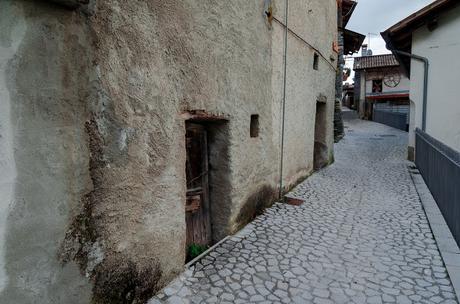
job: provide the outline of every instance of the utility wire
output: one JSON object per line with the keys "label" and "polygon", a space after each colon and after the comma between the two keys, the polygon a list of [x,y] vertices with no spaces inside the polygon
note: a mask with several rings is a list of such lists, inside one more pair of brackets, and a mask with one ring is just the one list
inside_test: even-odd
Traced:
{"label": "utility wire", "polygon": [[292,30],[287,27],[284,23],[275,17],[273,17],[273,21],[274,20],[282,26],[286,28],[286,31],[288,31],[314,51],[319,54],[320,57],[323,58],[334,71],[337,71],[337,68],[323,55],[321,51],[320,51],[316,48],[310,43],[304,39]]}

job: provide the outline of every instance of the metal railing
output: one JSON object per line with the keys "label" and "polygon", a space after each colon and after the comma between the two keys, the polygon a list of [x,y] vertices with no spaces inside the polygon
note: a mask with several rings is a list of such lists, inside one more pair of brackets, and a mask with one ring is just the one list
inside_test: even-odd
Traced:
{"label": "metal railing", "polygon": [[426,183],[438,205],[457,243],[460,247],[460,153],[440,142],[418,128],[416,131],[416,164]]}

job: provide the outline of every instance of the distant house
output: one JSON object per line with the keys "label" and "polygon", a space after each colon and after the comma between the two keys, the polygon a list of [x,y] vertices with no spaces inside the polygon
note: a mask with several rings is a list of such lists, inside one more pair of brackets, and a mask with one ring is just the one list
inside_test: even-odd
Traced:
{"label": "distant house", "polygon": [[404,74],[399,63],[393,54],[368,56],[367,46],[363,44],[363,56],[355,58],[354,64],[355,78],[355,85],[359,88],[355,92],[356,107],[361,118],[377,121],[401,129],[406,130],[409,122],[409,80]]}
{"label": "distant house", "polygon": [[347,84],[349,83],[345,84],[344,84],[343,88],[342,105],[347,107],[351,109],[356,109],[354,102],[354,85],[352,84]]}
{"label": "distant house", "polygon": [[446,219],[458,243],[460,244],[460,109],[458,74],[460,70],[460,2],[455,0],[438,0],[394,25],[381,34],[387,43],[387,47],[392,50],[394,54],[411,80],[410,93],[410,107],[411,117],[410,122],[408,155],[410,159],[415,161]]}
{"label": "distant house", "polygon": [[353,0],[343,0],[337,1],[339,13],[338,14],[338,52],[339,56],[337,65],[336,86],[336,93],[334,115],[334,138],[335,142],[339,141],[344,135],[344,128],[343,124],[341,102],[343,94],[343,82],[345,61],[344,56],[347,55],[351,55],[358,52],[365,38],[365,36],[359,33],[346,29],[346,27],[357,5],[357,2]]}

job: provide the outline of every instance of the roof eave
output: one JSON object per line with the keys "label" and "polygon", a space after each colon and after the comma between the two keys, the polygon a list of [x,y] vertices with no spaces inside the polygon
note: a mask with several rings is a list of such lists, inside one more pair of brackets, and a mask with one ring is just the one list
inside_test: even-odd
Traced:
{"label": "roof eave", "polygon": [[353,0],[343,0],[343,2],[348,2],[350,6],[350,8],[347,12],[343,12],[343,21],[342,28],[345,28],[347,25],[357,5],[357,2]]}
{"label": "roof eave", "polygon": [[411,61],[409,57],[404,57],[392,51],[395,50],[403,51],[411,53],[412,49],[412,33],[419,28],[436,20],[439,15],[460,4],[460,1],[456,0],[438,0],[428,5],[392,26],[385,31],[381,33],[382,38],[386,41],[387,47],[395,56],[400,63],[406,76],[410,77],[410,63]]}
{"label": "roof eave", "polygon": [[[345,29],[344,32],[344,52],[346,55],[350,55],[354,53],[357,53],[361,47],[361,46],[364,41],[366,36],[362,34],[349,30]],[[352,43],[352,45],[349,44],[350,40]]]}
{"label": "roof eave", "polygon": [[[391,51],[402,68],[404,74],[409,78],[410,78],[410,59],[409,61],[405,60],[404,59],[400,54],[392,51],[396,49],[400,50],[398,48],[393,45],[393,41],[392,40],[389,36],[387,32],[382,32],[381,35],[384,40],[386,43],[386,48]],[[405,50],[408,51],[410,54],[410,50]],[[412,37],[411,40],[412,42]]]}
{"label": "roof eave", "polygon": [[[437,0],[414,13],[395,24],[386,30],[385,32],[391,33],[395,33],[410,30],[414,30],[425,24],[427,18],[428,19],[436,15],[442,13],[451,8],[459,4],[460,4],[459,0]],[[425,21],[420,24],[419,21]]]}
{"label": "roof eave", "polygon": [[365,70],[367,71],[376,70],[390,68],[397,68],[401,66],[399,65],[387,65],[385,66],[372,67],[360,68],[353,68],[354,71],[360,71]]}

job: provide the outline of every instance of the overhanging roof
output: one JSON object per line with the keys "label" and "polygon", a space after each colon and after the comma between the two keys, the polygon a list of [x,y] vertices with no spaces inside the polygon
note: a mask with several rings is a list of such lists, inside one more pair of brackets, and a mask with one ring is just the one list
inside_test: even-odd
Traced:
{"label": "overhanging roof", "polygon": [[[380,34],[386,42],[389,49],[394,49],[410,53],[412,48],[412,35],[415,30],[425,25],[435,27],[439,16],[449,10],[460,4],[460,1],[456,0],[437,0],[432,3],[397,23],[385,31]],[[408,75],[410,74],[410,58],[401,56],[395,53],[396,58],[401,64]]]}
{"label": "overhanging roof", "polygon": [[352,0],[342,0],[342,15],[343,21],[342,19],[343,25],[342,23],[342,28],[345,28],[347,25],[356,7],[357,3],[356,1]]}
{"label": "overhanging roof", "polygon": [[398,62],[393,54],[385,54],[383,55],[379,55],[359,57],[354,58],[354,65],[353,69],[355,70],[372,69],[392,67],[398,67],[399,63]]}
{"label": "overhanging roof", "polygon": [[66,7],[72,9],[78,8],[81,5],[90,3],[89,2],[89,0],[47,0],[48,2],[52,2]]}
{"label": "overhanging roof", "polygon": [[356,32],[349,30],[345,29],[343,33],[344,33],[344,54],[346,55],[350,55],[359,51],[360,48],[365,39],[366,36]]}

